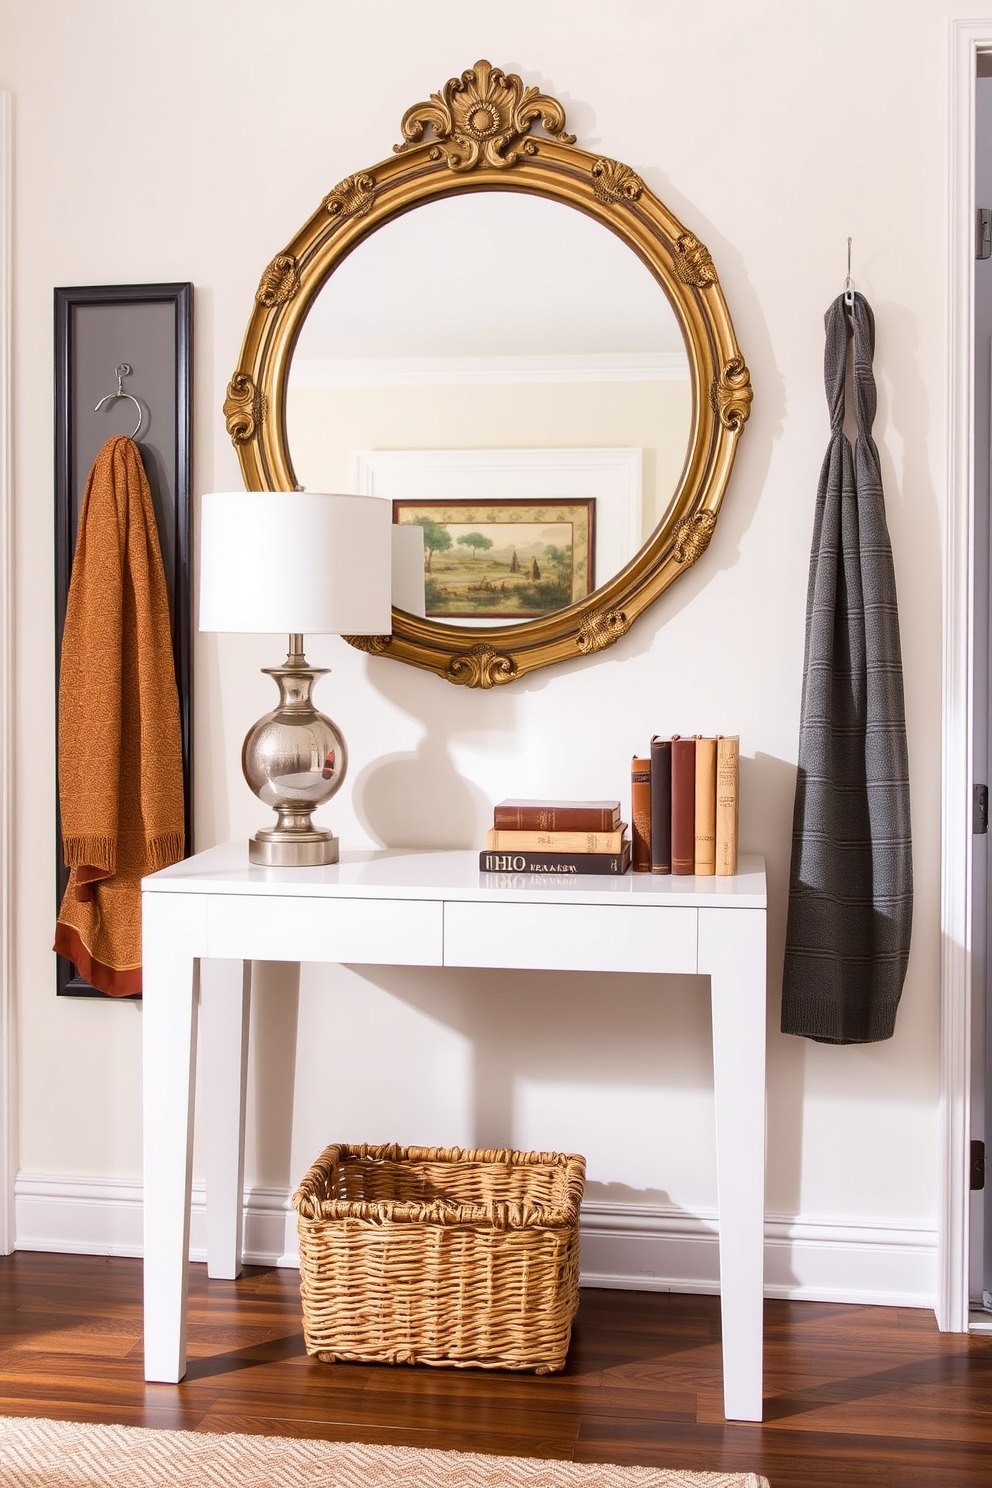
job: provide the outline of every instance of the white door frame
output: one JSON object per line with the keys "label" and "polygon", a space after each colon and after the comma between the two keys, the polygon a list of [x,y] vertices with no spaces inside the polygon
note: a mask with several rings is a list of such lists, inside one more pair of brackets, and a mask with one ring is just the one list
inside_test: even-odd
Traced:
{"label": "white door frame", "polygon": [[13,682],[12,659],[13,635],[13,601],[11,417],[11,165],[10,94],[0,92],[0,1254],[8,1254],[14,1246],[14,1122],[15,1070],[12,1001],[13,817]]}
{"label": "white door frame", "polygon": [[975,84],[978,52],[992,50],[992,20],[952,21],[949,148],[948,465],[945,535],[941,835],[941,1045],[940,1060],[942,1185],[940,1199],[938,1324],[946,1331],[968,1331],[969,1279],[972,997],[973,993],[972,852],[972,795],[973,783],[975,571],[973,495],[975,246]]}

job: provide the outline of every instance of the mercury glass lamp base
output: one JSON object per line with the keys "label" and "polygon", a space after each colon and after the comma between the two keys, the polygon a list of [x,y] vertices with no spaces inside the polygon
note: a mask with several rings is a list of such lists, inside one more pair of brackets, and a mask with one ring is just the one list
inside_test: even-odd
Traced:
{"label": "mercury glass lamp base", "polygon": [[253,864],[278,868],[315,867],[333,864],[339,862],[339,839],[331,834],[314,830],[308,833],[289,833],[273,830],[260,832],[248,841],[249,861]]}

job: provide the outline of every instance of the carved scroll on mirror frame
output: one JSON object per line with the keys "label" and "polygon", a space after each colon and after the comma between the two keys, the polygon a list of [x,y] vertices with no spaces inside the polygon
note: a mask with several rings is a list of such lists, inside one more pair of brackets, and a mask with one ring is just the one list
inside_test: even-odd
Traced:
{"label": "carved scroll on mirror frame", "polygon": [[616,643],[645,609],[703,553],[710,541],[753,395],[711,254],[693,233],[681,225],[630,166],[580,147],[566,130],[565,110],[558,101],[482,60],[402,116],[400,144],[380,163],[357,170],[324,194],[316,211],[264,269],[224,411],[248,489],[293,489],[298,483],[286,431],[287,386],[294,347],[314,300],[336,270],[374,231],[413,209],[468,193],[511,191],[546,198],[585,214],[617,237],[647,268],[674,313],[685,345],[691,391],[688,444],[680,479],[659,523],[628,562],[587,597],[538,618],[480,629],[394,611],[391,636],[352,639],[363,650],[421,667],[455,684],[485,688],[506,684],[540,667],[596,653]]}

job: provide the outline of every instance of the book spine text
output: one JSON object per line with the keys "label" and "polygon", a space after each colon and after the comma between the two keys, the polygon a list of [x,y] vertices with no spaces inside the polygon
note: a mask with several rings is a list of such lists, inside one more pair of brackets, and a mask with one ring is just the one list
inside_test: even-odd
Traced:
{"label": "book spine text", "polygon": [[694,871],[695,853],[695,739],[674,736],[672,742],[672,873],[676,875],[692,875]]}
{"label": "book spine text", "polygon": [[716,875],[731,876],[737,874],[738,864],[739,785],[739,736],[719,736],[717,740],[716,791]]}
{"label": "book spine text", "polygon": [[624,874],[630,862],[629,848],[625,848],[621,853],[604,853],[500,852],[480,851],[479,871],[504,874],[543,874],[548,876],[561,875],[568,876],[584,874]]}
{"label": "book spine text", "polygon": [[634,872],[651,872],[651,759],[633,756],[631,763],[631,832],[632,864]]}
{"label": "book spine text", "polygon": [[653,736],[650,747],[651,771],[651,872],[657,874],[667,874],[671,872],[671,757],[672,743],[670,739]]}
{"label": "book spine text", "polygon": [[695,780],[694,874],[708,876],[715,874],[716,763],[717,747],[715,738],[699,737],[696,741]]}
{"label": "book spine text", "polygon": [[498,830],[529,831],[552,831],[607,832],[615,830],[620,823],[620,802],[593,805],[542,803],[536,802],[525,805],[502,803],[494,806],[493,827]]}
{"label": "book spine text", "polygon": [[626,824],[622,824],[614,831],[592,832],[570,831],[510,831],[494,828],[487,830],[486,848],[492,851],[532,851],[553,850],[571,852],[619,852],[623,846]]}

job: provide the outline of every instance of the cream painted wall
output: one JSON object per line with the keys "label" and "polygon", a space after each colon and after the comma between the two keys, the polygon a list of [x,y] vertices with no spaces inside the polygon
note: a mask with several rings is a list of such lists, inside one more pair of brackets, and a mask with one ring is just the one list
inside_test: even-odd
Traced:
{"label": "cream painted wall", "polygon": [[[334,182],[390,152],[403,110],[483,55],[561,97],[580,143],[629,162],[712,251],[754,381],[755,402],[716,535],[704,558],[601,660],[559,667],[502,691],[470,693],[323,638],[307,647],[314,661],[333,667],[321,698],[349,735],[354,771],[330,816],[345,843],[476,845],[495,801],[505,794],[624,795],[629,758],[655,732],[740,732],[743,752],[742,843],[768,856],[772,897],[769,995],[769,1212],[815,1222],[936,1225],[940,588],[944,447],[947,18],[984,11],[961,0],[859,0],[612,4],[535,0],[522,12],[440,3],[427,13],[390,0],[367,6],[299,0],[289,24],[259,2],[1,1],[0,85],[13,93],[15,160],[16,919],[15,983],[19,1081],[19,1167],[26,1172],[135,1178],[140,1172],[140,1007],[54,999],[53,932],[52,473],[52,286],[190,279],[195,283],[196,491],[233,488],[241,477],[219,413],[261,270]],[[327,1139],[572,1146],[587,1152],[592,1193],[706,1211],[714,1206],[707,1001],[702,983],[305,968],[300,986],[274,967],[259,975],[248,1181],[290,1185]],[[813,492],[827,432],[822,386],[822,313],[843,284],[847,235],[854,236],[854,274],[878,316],[879,442],[901,601],[914,812],[917,906],[911,966],[894,1039],[864,1048],[826,1048],[777,1033]],[[238,775],[240,738],[271,698],[256,668],[279,658],[273,641],[203,636],[196,646],[196,845],[253,831],[261,813]],[[282,1113],[295,1081],[293,1122]]]}

